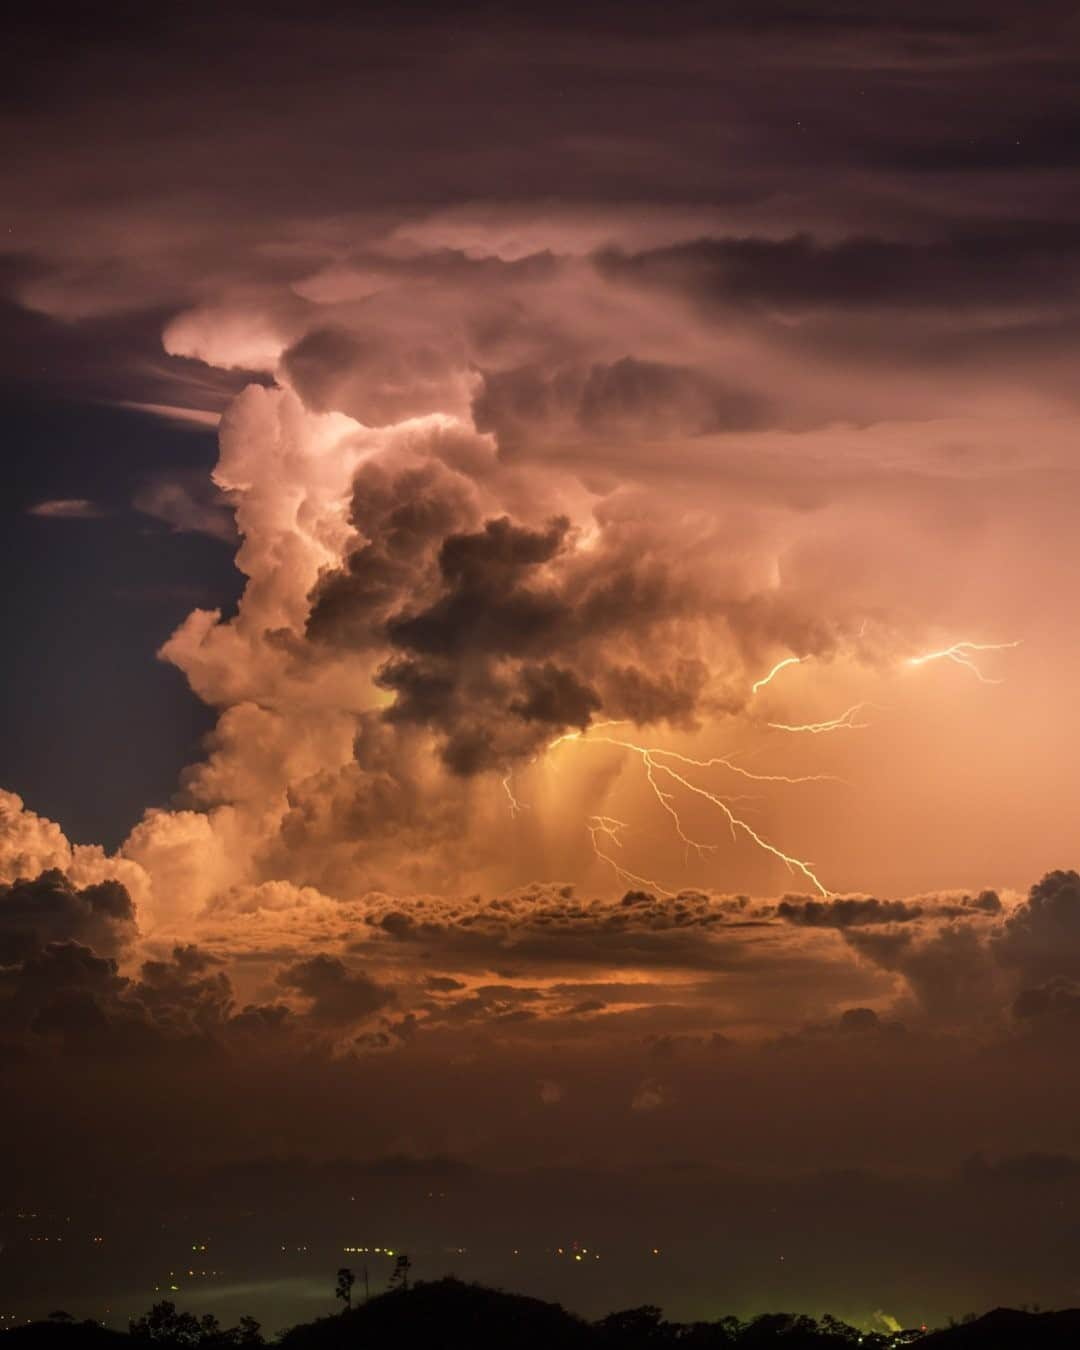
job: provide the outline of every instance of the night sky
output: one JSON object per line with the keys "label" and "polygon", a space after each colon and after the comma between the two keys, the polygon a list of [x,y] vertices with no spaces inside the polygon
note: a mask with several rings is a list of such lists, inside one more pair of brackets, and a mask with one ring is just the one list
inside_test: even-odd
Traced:
{"label": "night sky", "polygon": [[[421,1277],[455,1269],[595,1312],[647,1298],[684,1317],[795,1306],[885,1327],[1007,1302],[1079,1303],[1080,1093],[1073,1068],[1080,1017],[1077,551],[1080,294],[1080,22],[1070,5],[773,3],[748,5],[430,6],[40,6],[13,23],[1,102],[5,172],[0,214],[0,423],[8,489],[0,498],[0,1059],[5,1079],[0,1304],[41,1312],[57,1300],[31,1240],[66,1224],[64,1281],[78,1310],[120,1321],[142,1307],[191,1234],[207,1234],[222,1272],[178,1291],[180,1301],[286,1319],[322,1309],[346,1246],[407,1245]],[[611,1259],[584,1271],[551,1254],[585,1238]]]}

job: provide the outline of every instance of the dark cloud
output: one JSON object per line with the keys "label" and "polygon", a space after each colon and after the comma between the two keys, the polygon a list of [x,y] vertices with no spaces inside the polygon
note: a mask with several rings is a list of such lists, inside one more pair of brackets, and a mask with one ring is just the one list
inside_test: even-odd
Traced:
{"label": "dark cloud", "polygon": [[244,1047],[287,1056],[294,1037],[308,1036],[308,1044],[317,1044],[321,1029],[362,1022],[394,1001],[394,994],[362,973],[350,972],[338,958],[322,955],[295,963],[278,974],[278,985],[311,1001],[306,1015],[300,1016],[283,1003],[250,1003],[237,1010],[232,982],[220,959],[193,945],[176,946],[168,960],[146,960],[133,977],[120,974],[116,960],[95,954],[88,946],[70,942],[49,942],[15,964],[0,967],[0,1036],[8,1049],[47,1050],[49,1046],[93,1056],[153,1056],[167,1049],[211,1063]]}
{"label": "dark cloud", "polygon": [[287,1005],[277,1003],[261,1005],[247,1005],[230,1019],[229,1030],[231,1035],[241,1039],[248,1037],[258,1040],[279,1038],[295,1015]]}
{"label": "dark cloud", "polygon": [[352,516],[364,539],[340,571],[324,574],[316,588],[307,630],[313,641],[363,650],[383,646],[393,653],[379,668],[376,681],[395,696],[385,716],[392,724],[433,728],[443,737],[442,759],[460,776],[508,766],[568,729],[585,729],[595,716],[628,717],[640,723],[665,720],[687,724],[703,696],[709,673],[701,659],[675,651],[649,669],[625,658],[655,626],[670,623],[690,601],[685,592],[672,606],[676,585],[652,550],[632,556],[614,528],[609,546],[583,550],[563,517],[536,528],[502,517],[488,519],[477,529],[455,530],[451,526],[476,510],[461,479],[439,462],[391,474],[365,467],[357,477]]}
{"label": "dark cloud", "polygon": [[280,972],[277,978],[279,984],[311,1000],[310,1015],[317,1020],[330,1023],[360,1022],[395,1000],[393,992],[377,983],[362,972],[351,972],[339,958],[322,954],[297,963]]}
{"label": "dark cloud", "polygon": [[593,999],[586,999],[574,1004],[567,1010],[567,1014],[571,1016],[575,1016],[587,1014],[593,1012],[603,1011],[607,1006],[604,1000],[592,998]]}
{"label": "dark cloud", "polygon": [[385,642],[385,624],[409,596],[415,603],[434,588],[436,560],[445,539],[472,520],[475,510],[470,484],[437,459],[408,465],[395,472],[376,462],[360,467],[354,482],[351,516],[364,541],[349,554],[345,568],[324,574],[314,591],[306,631],[312,639],[366,650]]}
{"label": "dark cloud", "polygon": [[845,1033],[857,1034],[876,1033],[882,1029],[882,1023],[880,1018],[874,1010],[866,1008],[853,1008],[845,1011],[838,1020],[837,1025],[838,1030]]}
{"label": "dark cloud", "polygon": [[86,1055],[152,1055],[167,1045],[193,1053],[205,1053],[221,1045],[233,1010],[232,985],[223,970],[212,971],[213,960],[193,946],[176,947],[169,961],[144,961],[137,979],[119,974],[117,962],[75,942],[50,943],[30,957],[3,971],[4,1028],[16,1038],[28,1035]]}
{"label": "dark cloud", "polygon": [[933,895],[906,900],[882,900],[872,897],[836,897],[826,900],[785,898],[777,903],[775,910],[777,917],[795,925],[843,929],[867,926],[914,923],[922,919],[942,920],[984,917],[999,914],[1003,906],[996,892],[985,890],[974,896]]}
{"label": "dark cloud", "polygon": [[607,276],[679,289],[701,306],[760,306],[785,312],[813,311],[823,306],[922,306],[933,308],[1002,303],[1029,304],[1034,296],[1054,296],[1064,276],[1071,290],[1077,285],[1080,254],[1072,227],[1055,222],[1018,220],[976,233],[960,234],[930,242],[864,237],[826,243],[804,234],[784,239],[741,238],[700,240],[634,255],[600,254],[596,263]]}
{"label": "dark cloud", "polygon": [[584,730],[601,706],[601,701],[595,691],[581,682],[573,672],[547,662],[542,665],[528,665],[523,667],[520,674],[521,693],[508,704],[511,713],[529,723],[538,723],[560,730],[570,727]]}
{"label": "dark cloud", "polygon": [[132,942],[136,933],[135,911],[129,894],[123,884],[110,880],[79,889],[62,872],[54,869],[42,873],[34,880],[20,879],[9,885],[0,884],[0,964],[13,964],[48,943],[70,941],[92,947],[104,955],[116,955]]}
{"label": "dark cloud", "polygon": [[[725,976],[733,980],[788,980],[792,989],[828,969],[837,981],[855,975],[851,995],[867,996],[867,986],[842,949],[826,938],[807,944],[796,941],[788,929],[765,918],[746,920],[728,899],[688,891],[671,898],[633,892],[618,900],[561,895],[558,888],[532,887],[519,894],[488,900],[428,902],[409,913],[390,901],[368,908],[367,922],[377,939],[374,956],[407,971],[415,963],[431,963],[480,975],[494,971],[534,987],[540,977],[564,976],[567,970],[598,972],[568,984],[562,978],[550,991],[550,1012],[560,1013],[589,1000],[650,1006],[666,1003],[665,971]],[[688,985],[682,993],[698,1018],[714,1019],[706,1010],[716,998],[732,998],[733,985],[725,989],[721,978],[715,985]],[[654,978],[635,985],[611,976],[625,970],[653,971]]]}
{"label": "dark cloud", "polygon": [[999,961],[1007,967],[1019,969],[1030,978],[1080,975],[1080,876],[1076,871],[1058,871],[1048,873],[1031,888],[1027,902],[1010,914],[992,946]]}
{"label": "dark cloud", "polygon": [[[465,983],[452,977],[435,975],[425,977],[424,987],[436,993],[447,993],[458,992],[466,987]],[[388,931],[392,931],[384,918],[383,925]]]}
{"label": "dark cloud", "polygon": [[877,929],[852,926],[842,929],[844,939],[855,951],[885,969],[902,973],[923,1012],[943,1024],[975,1022],[1001,1013],[1001,992],[996,983],[985,937],[974,925],[953,920],[923,929],[914,924]]}
{"label": "dark cloud", "polygon": [[118,974],[116,962],[112,959],[98,956],[86,946],[73,942],[59,942],[48,944],[14,967],[8,967],[4,972],[5,982],[14,995],[13,1004],[25,1001],[28,1006],[39,1005],[58,993],[72,990],[103,996],[117,994],[126,988],[129,982]]}
{"label": "dark cloud", "polygon": [[307,406],[317,411],[344,411],[366,425],[380,426],[443,411],[456,401],[455,385],[461,380],[462,354],[447,343],[444,334],[432,333],[430,340],[398,345],[388,344],[385,332],[375,327],[357,332],[323,327],[307,333],[284,354],[283,367]]}
{"label": "dark cloud", "polygon": [[565,544],[570,522],[566,518],[554,519],[543,530],[533,530],[504,517],[487,521],[481,531],[448,535],[440,547],[438,563],[445,589],[437,601],[427,609],[395,617],[388,626],[388,637],[395,646],[427,656],[459,658],[474,650],[501,656],[514,657],[543,652],[567,622],[567,600],[543,585],[539,568],[553,560]]}
{"label": "dark cloud", "polygon": [[1014,1001],[1012,1009],[1014,1017],[1022,1027],[1039,1032],[1065,1033],[1072,1037],[1080,1025],[1080,981],[1058,976],[1043,984],[1022,989]]}
{"label": "dark cloud", "polygon": [[709,679],[709,672],[705,663],[698,658],[681,656],[675,659],[668,670],[652,671],[642,666],[611,666],[602,673],[603,707],[614,720],[626,719],[640,726],[663,721],[685,727],[694,727]]}
{"label": "dark cloud", "polygon": [[552,442],[573,443],[584,439],[655,440],[761,427],[768,419],[769,407],[762,395],[728,386],[716,376],[691,368],[626,356],[614,362],[548,372],[534,366],[487,373],[471,407],[477,430],[494,432],[503,451],[512,452],[523,445],[534,446]]}
{"label": "dark cloud", "polygon": [[777,915],[791,923],[814,927],[846,928],[850,926],[908,922],[922,917],[923,911],[921,905],[900,901],[883,901],[873,898],[838,898],[824,901],[783,899],[776,906]]}
{"label": "dark cloud", "polygon": [[169,961],[152,960],[142,963],[137,997],[161,1033],[180,1038],[187,1036],[210,1036],[220,1032],[230,1016],[233,1006],[233,990],[228,975],[220,968],[221,962],[193,945],[176,946]]}
{"label": "dark cloud", "polygon": [[52,943],[14,969],[4,970],[2,984],[5,996],[2,1019],[4,1031],[16,1037],[21,1033],[60,1044],[65,1050],[92,1051],[127,1046],[133,1039],[145,1045],[144,1024],[139,1008],[124,998],[129,982],[118,975],[115,961],[97,956],[88,948],[75,943]]}

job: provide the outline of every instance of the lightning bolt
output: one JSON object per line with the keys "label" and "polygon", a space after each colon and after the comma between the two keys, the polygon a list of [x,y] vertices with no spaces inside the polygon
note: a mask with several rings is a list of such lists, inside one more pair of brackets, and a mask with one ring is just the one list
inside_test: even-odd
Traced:
{"label": "lightning bolt", "polygon": [[[672,783],[701,798],[719,810],[734,840],[741,834],[762,851],[778,859],[793,874],[800,874],[826,898],[830,893],[813,871],[808,861],[789,855],[758,832],[730,807],[731,800],[698,785],[663,761],[668,758],[696,768],[722,765],[757,781],[780,781],[787,782],[820,781],[822,776],[815,778],[791,778],[775,775],[757,775],[723,759],[697,760],[680,754],[608,736],[589,737],[588,744],[604,744],[623,750],[639,757],[645,770],[646,779],[659,805],[671,819],[677,837],[700,856],[716,851],[717,845],[697,840],[687,833],[678,810],[674,793],[669,789]],[[598,847],[597,835],[602,834],[621,847],[618,831],[626,826],[616,821],[614,831],[602,828],[594,823],[611,818],[591,817],[589,827],[594,851],[621,875],[632,875]],[[583,742],[584,732],[571,732],[555,738],[548,750],[567,742]]]}
{"label": "lightning bolt", "polygon": [[626,885],[640,886],[657,892],[669,898],[673,898],[675,893],[668,890],[655,881],[638,875],[625,868],[615,859],[603,851],[598,841],[598,837],[603,837],[617,847],[622,848],[620,831],[629,828],[625,823],[611,817],[600,815],[589,816],[587,826],[595,855],[611,867],[619,881]]}
{"label": "lightning bolt", "polygon": [[[589,736],[589,743],[609,745],[640,757],[650,787],[658,803],[671,819],[677,835],[687,848],[702,856],[715,851],[717,845],[696,840],[686,833],[672,793],[656,779],[659,774],[706,800],[722,813],[734,841],[741,833],[762,850],[777,858],[793,873],[801,873],[824,896],[831,894],[814,873],[809,862],[787,854],[762,836],[746,821],[732,810],[730,803],[741,798],[721,796],[697,785],[663,761],[672,760],[687,767],[707,769],[721,767],[753,781],[792,784],[838,780],[832,775],[810,775],[794,776],[757,773],[735,763],[728,757],[713,757],[703,761],[676,751],[642,745],[612,736]],[[636,884],[657,885],[630,872],[599,847],[598,836],[602,835],[621,848],[623,843],[617,831],[629,827],[611,818],[593,816],[588,825],[594,853],[608,863],[622,880],[630,879]],[[581,741],[586,733],[575,731],[562,734],[548,744],[548,753],[565,743]],[[625,724],[625,720],[597,722],[591,731]],[[788,658],[782,665],[800,661],[804,658]],[[656,887],[665,894],[673,894],[662,887]]]}
{"label": "lightning bolt", "polygon": [[[594,733],[629,724],[623,719],[597,722],[588,728],[567,732],[553,739],[545,748],[548,755],[567,742],[586,743],[596,745],[607,745],[639,759],[652,794],[688,853],[692,849],[701,858],[716,851],[719,845],[694,838],[684,826],[676,794],[680,790],[705,801],[719,812],[735,843],[741,838],[781,862],[791,874],[803,877],[825,898],[831,894],[807,860],[791,855],[767,838],[732,808],[734,804],[747,798],[720,794],[694,781],[685,771],[720,768],[755,782],[792,784],[844,781],[828,774],[792,775],[757,773],[736,763],[730,755],[700,759],[667,749],[644,745],[615,735]],[[624,848],[622,834],[630,826],[608,815],[589,815],[586,826],[595,856],[611,868],[621,883],[648,889],[671,898],[675,893],[653,880],[630,871],[608,850]],[[1001,683],[983,674],[972,654],[1013,649],[1021,642],[979,643],[960,641],[948,647],[909,658],[904,664],[917,666],[945,659],[968,668],[984,683]],[[859,718],[864,709],[877,705],[860,701],[834,718],[800,724],[769,722],[767,727],[790,733],[817,735],[843,730],[865,729],[869,724]],[[810,658],[790,656],[778,662],[750,688],[753,695],[766,686],[784,669]],[[516,799],[508,772],[501,782],[514,818],[526,807]]]}
{"label": "lightning bolt", "polygon": [[[774,782],[788,784],[799,784],[813,782],[842,782],[835,775],[819,774],[792,776],[776,774],[763,774],[752,771],[734,762],[731,757],[714,757],[707,760],[701,760],[686,756],[675,751],[656,748],[651,748],[648,753],[653,756],[657,755],[675,760],[689,767],[709,768],[716,767],[723,767],[734,773],[757,782]],[[729,796],[726,800],[736,800]]]}
{"label": "lightning bolt", "polygon": [[501,783],[509,803],[509,811],[511,818],[516,818],[522,810],[528,809],[528,805],[520,802],[516,797],[513,791],[510,772],[502,778]]}
{"label": "lightning bolt", "polygon": [[781,670],[792,665],[801,663],[809,658],[792,656],[783,659],[776,663],[766,675],[752,684],[750,693],[755,694],[762,688],[768,685]]}
{"label": "lightning bolt", "polygon": [[767,723],[769,728],[792,733],[806,733],[815,735],[843,729],[866,729],[870,723],[855,720],[864,708],[872,706],[864,701],[850,707],[837,717],[830,720],[801,724]]}
{"label": "lightning bolt", "polygon": [[984,644],[962,641],[947,648],[926,653],[916,657],[908,658],[906,664],[910,666],[919,666],[938,660],[950,660],[972,671],[981,682],[989,684],[1001,684],[1002,680],[988,677],[984,675],[975,661],[971,659],[971,653],[1012,649],[1022,645],[1020,641]]}

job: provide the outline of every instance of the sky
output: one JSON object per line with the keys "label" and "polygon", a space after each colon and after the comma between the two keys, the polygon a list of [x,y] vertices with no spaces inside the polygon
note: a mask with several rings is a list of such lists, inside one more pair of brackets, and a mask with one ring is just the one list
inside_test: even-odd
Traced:
{"label": "sky", "polygon": [[[511,1188],[536,1259],[476,1269],[598,1311],[652,1282],[652,1300],[706,1312],[724,1264],[728,1304],[749,1312],[788,1299],[860,1318],[941,1316],[1000,1301],[1077,1302],[1075,1275],[1059,1258],[1080,1193],[1080,1103],[1071,1066],[1080,1013],[1080,881],[1076,843],[1077,338],[1080,322],[1077,18],[1066,5],[767,3],[504,8],[191,5],[73,15],[47,4],[18,20],[1,108],[7,179],[0,215],[0,402],[5,452],[0,739],[0,1058],[20,1086],[5,1122],[11,1251],[28,1241],[17,1212],[76,1210],[120,1231],[168,1170],[233,1230],[255,1201],[215,1202],[249,1185],[288,1227],[294,1177],[336,1178],[303,1223],[337,1233],[342,1176],[390,1215],[407,1187],[452,1175],[459,1200],[446,1233],[421,1205],[400,1235],[440,1274],[455,1223],[505,1255]],[[678,1261],[624,1265],[589,1293],[550,1274],[564,1202],[579,1229],[669,1235]],[[87,1305],[144,1288],[135,1238],[80,1279]],[[710,1228],[704,1201],[744,1217]],[[1010,1219],[985,1239],[984,1208]]]}

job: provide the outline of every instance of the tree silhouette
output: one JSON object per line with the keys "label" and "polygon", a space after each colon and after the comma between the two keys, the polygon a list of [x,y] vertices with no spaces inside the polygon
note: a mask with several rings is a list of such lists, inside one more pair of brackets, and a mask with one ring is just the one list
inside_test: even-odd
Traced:
{"label": "tree silhouette", "polygon": [[338,1270],[335,1296],[341,1299],[346,1309],[351,1309],[352,1303],[352,1291],[355,1280],[355,1275],[351,1269],[342,1267]]}
{"label": "tree silhouette", "polygon": [[223,1337],[222,1329],[216,1316],[212,1314],[206,1314],[199,1320],[200,1338],[200,1344],[213,1344],[220,1343]]}
{"label": "tree silhouette", "polygon": [[409,1271],[411,1267],[411,1262],[407,1254],[401,1253],[396,1260],[395,1266],[388,1283],[389,1291],[406,1291],[409,1286]]}
{"label": "tree silhouette", "polygon": [[[1040,1312],[1001,1308],[933,1332],[923,1328],[884,1332],[859,1331],[827,1313],[819,1319],[796,1313],[763,1313],[745,1322],[733,1316],[684,1324],[666,1320],[660,1308],[648,1305],[621,1310],[591,1323],[553,1303],[450,1278],[412,1283],[410,1258],[403,1253],[397,1259],[389,1289],[340,1317],[326,1316],[281,1332],[275,1343],[283,1350],[351,1350],[358,1345],[377,1350],[414,1344],[442,1350],[548,1350],[557,1345],[560,1350],[846,1350],[894,1350],[914,1343],[922,1350],[1075,1350],[1080,1346],[1080,1309]],[[130,1325],[130,1337],[89,1320],[78,1322],[58,1313],[48,1320],[14,1328],[0,1338],[14,1350],[116,1350],[153,1341],[155,1347],[185,1347],[214,1350],[264,1344],[257,1321],[244,1317],[237,1326],[223,1327],[212,1314],[197,1317],[163,1301]],[[339,1273],[338,1294],[349,1309],[354,1273],[344,1267]]]}
{"label": "tree silhouette", "polygon": [[822,1318],[820,1324],[822,1331],[841,1342],[861,1343],[862,1339],[858,1330],[827,1312]]}
{"label": "tree silhouette", "polygon": [[597,1325],[603,1339],[619,1343],[633,1343],[655,1342],[665,1339],[666,1328],[661,1309],[654,1305],[644,1305],[639,1307],[613,1312],[602,1319]]}
{"label": "tree silhouette", "polygon": [[[259,1322],[250,1316],[241,1317],[238,1326],[224,1329],[215,1315],[207,1313],[199,1319],[189,1312],[178,1312],[173,1302],[165,1301],[157,1304],[143,1317],[128,1324],[132,1340],[152,1342],[156,1345],[174,1347],[198,1347],[202,1350],[222,1350],[226,1347],[265,1345]],[[82,1325],[93,1327],[91,1322]]]}
{"label": "tree silhouette", "polygon": [[130,1332],[134,1339],[153,1341],[160,1344],[175,1346],[197,1346],[203,1339],[203,1330],[195,1316],[187,1312],[178,1312],[174,1303],[166,1300],[154,1305],[148,1313],[141,1318],[129,1324]]}
{"label": "tree silhouette", "polygon": [[261,1334],[261,1324],[252,1316],[242,1316],[236,1330],[236,1343],[240,1345],[259,1346],[264,1344],[263,1338]]}

